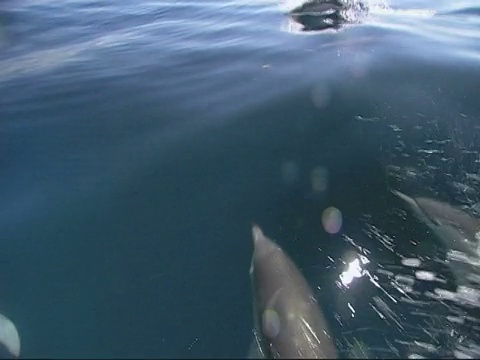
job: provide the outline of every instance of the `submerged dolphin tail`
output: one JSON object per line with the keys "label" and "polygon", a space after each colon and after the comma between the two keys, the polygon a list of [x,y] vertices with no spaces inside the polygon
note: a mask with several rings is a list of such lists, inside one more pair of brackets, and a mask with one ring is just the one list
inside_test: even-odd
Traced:
{"label": "submerged dolphin tail", "polygon": [[328,334],[327,324],[310,287],[297,267],[281,248],[265,235],[258,225],[252,224],[252,235],[254,248],[250,270],[250,274],[252,281],[255,330],[254,329],[255,343],[258,351],[254,352],[257,356],[279,359],[286,358],[337,358],[336,349],[331,338]]}

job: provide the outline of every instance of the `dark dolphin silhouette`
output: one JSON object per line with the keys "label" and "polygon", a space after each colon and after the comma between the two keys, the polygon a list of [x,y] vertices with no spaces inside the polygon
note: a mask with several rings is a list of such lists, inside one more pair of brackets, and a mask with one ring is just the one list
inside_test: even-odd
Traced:
{"label": "dark dolphin silhouette", "polygon": [[321,30],[329,28],[338,28],[343,24],[349,22],[345,15],[345,11],[351,9],[355,9],[359,11],[366,11],[366,6],[362,3],[357,3],[352,0],[308,0],[308,1],[290,11],[288,15],[290,18],[303,26],[303,31],[312,31]]}

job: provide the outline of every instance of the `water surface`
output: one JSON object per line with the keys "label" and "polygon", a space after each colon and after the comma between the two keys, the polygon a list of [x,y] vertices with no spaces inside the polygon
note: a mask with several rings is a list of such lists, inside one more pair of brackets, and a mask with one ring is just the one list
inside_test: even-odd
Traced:
{"label": "water surface", "polygon": [[[449,202],[474,215],[479,193],[479,154],[480,2],[472,1],[392,1],[386,4],[370,3],[370,13],[338,31],[303,33],[296,31],[283,12],[292,4],[269,1],[66,1],[30,0],[2,2],[0,15],[0,311],[14,321],[22,338],[23,357],[244,357],[252,338],[251,290],[248,272],[251,253],[250,224],[254,220],[292,256],[317,292],[342,356],[365,351],[370,357],[439,356],[478,356],[478,282],[471,281],[469,293],[451,300],[439,299],[438,289],[456,291],[456,282],[446,260],[448,251],[390,192],[392,188]],[[342,213],[341,229],[335,234],[326,233],[321,213],[332,206]],[[350,284],[342,284],[339,277],[360,254],[369,262]],[[420,259],[420,269],[435,274],[434,278],[415,276],[416,268],[403,258]]]}

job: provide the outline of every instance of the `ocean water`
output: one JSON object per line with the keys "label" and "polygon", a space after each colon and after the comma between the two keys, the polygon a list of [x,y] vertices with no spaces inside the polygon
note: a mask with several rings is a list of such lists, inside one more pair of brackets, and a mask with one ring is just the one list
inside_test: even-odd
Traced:
{"label": "ocean water", "polygon": [[411,196],[426,196],[450,203],[477,217],[480,185],[480,1],[406,1],[368,2],[369,10],[338,30],[303,32],[284,13],[296,4],[273,0],[193,1],[5,0],[0,5],[0,311],[14,322],[21,336],[23,357],[179,358],[212,357],[245,357],[252,339],[252,300],[249,273],[252,246],[250,225],[255,221],[288,252],[313,286],[341,356],[398,357],[480,357],[480,277],[475,263],[462,275],[469,283],[461,288],[452,268],[451,252],[390,192],[397,189]]}

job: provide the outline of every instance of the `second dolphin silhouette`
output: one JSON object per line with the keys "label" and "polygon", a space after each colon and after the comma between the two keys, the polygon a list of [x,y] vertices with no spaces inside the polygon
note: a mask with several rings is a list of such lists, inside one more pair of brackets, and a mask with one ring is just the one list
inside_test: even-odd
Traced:
{"label": "second dolphin silhouette", "polygon": [[475,257],[479,256],[478,250],[480,233],[480,221],[472,217],[463,211],[448,204],[437,200],[423,197],[418,197],[414,198],[395,190],[391,191],[410,206],[417,218],[430,228],[449,250],[453,250],[460,251],[470,256]]}
{"label": "second dolphin silhouette", "polygon": [[[443,244],[448,252],[453,250],[467,255],[470,259],[475,261],[480,259],[479,248],[480,226],[480,221],[461,210],[446,203],[433,199],[422,197],[417,197],[413,198],[393,189],[393,193],[406,203],[412,210],[416,217],[428,227]],[[457,286],[469,285],[469,278],[478,274],[479,268],[468,262],[448,260],[447,263],[454,275]]]}

